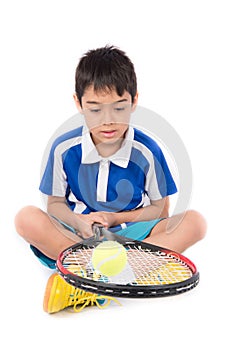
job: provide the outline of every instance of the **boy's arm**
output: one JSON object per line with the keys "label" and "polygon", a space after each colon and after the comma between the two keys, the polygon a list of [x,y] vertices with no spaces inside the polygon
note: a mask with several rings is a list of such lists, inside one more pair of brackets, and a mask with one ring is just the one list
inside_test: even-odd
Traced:
{"label": "boy's arm", "polygon": [[85,238],[89,237],[93,235],[92,227],[93,223],[97,221],[103,225],[103,226],[107,227],[107,224],[104,218],[100,218],[93,215],[92,216],[88,215],[74,213],[68,206],[65,197],[52,196],[48,196],[47,209],[48,214],[56,217],[62,221],[69,225],[82,234],[83,237]]}
{"label": "boy's arm", "polygon": [[159,200],[153,201],[148,206],[141,208],[129,211],[117,212],[119,213],[111,212],[97,212],[84,215],[75,213],[68,207],[65,197],[48,196],[47,210],[48,214],[52,215],[58,218],[74,228],[78,231],[81,232],[84,237],[88,237],[92,235],[92,226],[95,221],[101,224],[106,227],[116,226],[126,222],[131,222],[146,221],[169,216],[169,197],[166,197]]}
{"label": "boy's arm", "polygon": [[153,201],[148,206],[141,208],[129,211],[122,212],[118,213],[114,213],[115,221],[115,225],[117,225],[126,222],[131,222],[146,221],[153,220],[159,218],[164,218],[169,216],[169,198],[168,196],[159,200]]}
{"label": "boy's arm", "polygon": [[70,209],[67,205],[65,197],[52,196],[48,196],[47,209],[48,214],[54,216],[63,221],[67,224],[77,229],[77,221],[78,219]]}
{"label": "boy's arm", "polygon": [[128,222],[134,222],[154,220],[155,219],[169,217],[169,196],[159,200],[153,201],[148,206],[141,208],[133,210],[120,212],[104,212],[92,213],[88,215],[91,217],[95,216],[95,222],[101,222],[101,219],[107,223],[107,227],[116,226]]}

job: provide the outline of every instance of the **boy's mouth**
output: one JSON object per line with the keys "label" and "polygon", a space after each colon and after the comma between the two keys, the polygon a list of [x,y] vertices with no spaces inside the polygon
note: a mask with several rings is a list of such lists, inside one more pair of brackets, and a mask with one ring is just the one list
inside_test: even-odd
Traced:
{"label": "boy's mouth", "polygon": [[115,136],[116,132],[116,130],[103,130],[105,131],[101,131],[101,133],[104,137],[109,138],[111,138]]}

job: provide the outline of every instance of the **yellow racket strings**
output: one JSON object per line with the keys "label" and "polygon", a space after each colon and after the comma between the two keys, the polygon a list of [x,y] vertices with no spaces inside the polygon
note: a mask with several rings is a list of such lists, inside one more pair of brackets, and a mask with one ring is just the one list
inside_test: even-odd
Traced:
{"label": "yellow racket strings", "polygon": [[135,247],[129,246],[127,249],[127,267],[125,273],[121,273],[113,278],[102,275],[100,272],[94,269],[91,262],[93,249],[78,249],[77,251],[73,251],[67,255],[63,263],[66,268],[74,274],[91,280],[110,283],[129,285],[160,285],[176,283],[184,281],[192,277],[192,272],[185,262],[182,261],[179,257],[159,251],[154,252],[154,251],[142,249],[139,247]]}

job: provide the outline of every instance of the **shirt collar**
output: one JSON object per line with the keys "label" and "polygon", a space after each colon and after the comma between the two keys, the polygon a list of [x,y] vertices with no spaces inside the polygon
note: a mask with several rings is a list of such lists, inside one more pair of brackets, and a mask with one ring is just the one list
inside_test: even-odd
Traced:
{"label": "shirt collar", "polygon": [[89,164],[99,162],[103,160],[108,160],[118,166],[123,168],[127,168],[131,153],[132,147],[132,143],[134,136],[134,130],[130,125],[123,141],[120,149],[114,154],[109,157],[104,158],[99,155],[90,135],[90,133],[86,125],[85,127],[84,125],[82,133],[82,158],[81,162],[84,164]]}

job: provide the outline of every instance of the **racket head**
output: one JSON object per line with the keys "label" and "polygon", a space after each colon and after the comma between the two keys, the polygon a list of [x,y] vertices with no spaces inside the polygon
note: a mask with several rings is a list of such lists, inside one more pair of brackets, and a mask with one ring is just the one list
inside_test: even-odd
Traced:
{"label": "racket head", "polygon": [[91,240],[76,244],[65,250],[59,256],[56,265],[59,273],[67,282],[75,287],[92,293],[116,297],[133,298],[148,298],[169,296],[183,293],[196,287],[199,282],[199,273],[194,263],[184,256],[176,252],[144,242],[129,240],[125,238],[121,237],[121,243],[126,250],[128,262],[126,267],[123,272],[116,276],[108,277],[93,268],[92,263],[92,254],[95,248],[101,241]]}

